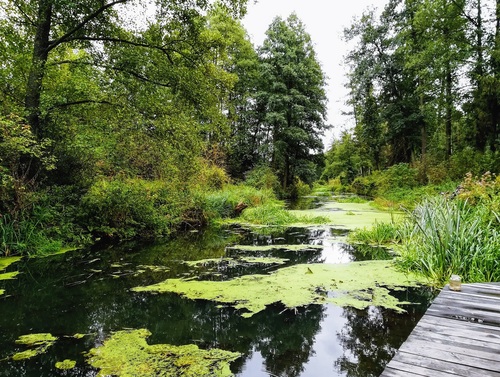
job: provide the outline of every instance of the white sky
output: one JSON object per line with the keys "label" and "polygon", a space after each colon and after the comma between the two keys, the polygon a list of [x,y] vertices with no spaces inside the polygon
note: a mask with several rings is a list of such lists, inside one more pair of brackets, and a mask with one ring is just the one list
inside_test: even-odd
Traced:
{"label": "white sky", "polygon": [[348,46],[342,39],[343,29],[351,24],[354,18],[362,15],[363,11],[372,7],[382,9],[388,0],[348,0],[344,2],[328,0],[259,0],[256,4],[251,0],[248,4],[248,12],[243,20],[243,24],[250,36],[255,46],[260,46],[265,38],[265,33],[274,18],[279,16],[285,19],[294,11],[304,24],[306,30],[311,36],[317,56],[328,79],[327,95],[328,99],[328,123],[334,127],[324,138],[325,147],[329,146],[334,135],[338,136],[343,129],[350,129],[353,125],[353,120],[346,116],[341,115],[342,111],[350,111],[345,105],[347,90],[343,87],[346,80],[343,64],[343,57],[348,53]]}

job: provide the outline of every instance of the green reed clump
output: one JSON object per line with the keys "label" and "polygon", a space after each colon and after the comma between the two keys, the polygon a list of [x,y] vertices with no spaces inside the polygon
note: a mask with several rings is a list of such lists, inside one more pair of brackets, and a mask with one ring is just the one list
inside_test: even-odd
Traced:
{"label": "green reed clump", "polygon": [[17,255],[27,255],[31,256],[38,255],[44,255],[56,252],[60,250],[62,246],[62,242],[57,240],[53,240],[48,237],[44,231],[42,224],[31,218],[14,219],[8,215],[4,215],[0,217],[0,256]]}
{"label": "green reed clump", "polygon": [[356,242],[366,244],[384,245],[392,243],[398,243],[401,241],[399,225],[395,223],[386,223],[376,222],[372,228],[357,229],[349,234],[348,239],[353,242]]}
{"label": "green reed clump", "polygon": [[400,265],[409,270],[421,272],[437,283],[442,284],[453,274],[459,274],[465,282],[500,281],[500,234],[498,228],[498,219],[487,206],[481,205],[472,206],[466,201],[456,199],[452,200],[442,197],[435,197],[426,200],[415,208],[401,228],[402,241]]}

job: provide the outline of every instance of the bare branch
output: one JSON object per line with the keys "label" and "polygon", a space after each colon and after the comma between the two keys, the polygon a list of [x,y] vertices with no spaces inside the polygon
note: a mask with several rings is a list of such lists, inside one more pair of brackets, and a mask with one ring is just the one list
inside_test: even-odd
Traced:
{"label": "bare branch", "polygon": [[14,2],[13,2],[15,6],[31,26],[36,27],[36,24],[30,17],[22,8],[20,4],[16,1]]}
{"label": "bare branch", "polygon": [[64,35],[57,39],[53,41],[51,41],[48,47],[48,51],[53,49],[62,43],[66,42],[68,40],[77,32],[86,26],[89,22],[93,20],[103,13],[108,9],[118,4],[125,3],[130,0],[116,0],[109,3],[105,4],[92,13],[86,17],[77,25],[71,30]]}

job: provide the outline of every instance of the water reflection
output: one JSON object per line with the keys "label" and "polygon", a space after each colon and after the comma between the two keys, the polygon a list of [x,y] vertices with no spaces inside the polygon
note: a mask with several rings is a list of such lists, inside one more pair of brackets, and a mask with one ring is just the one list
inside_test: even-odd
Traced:
{"label": "water reflection", "polygon": [[[306,263],[342,263],[369,258],[373,251],[346,244],[344,240],[345,232],[322,228],[312,229],[295,228],[268,235],[259,234],[247,229],[231,229],[226,232],[191,234],[171,242],[142,245],[131,244],[114,247],[87,250],[45,259],[30,260],[16,265],[22,272],[16,280],[1,282],[0,288],[5,288],[10,295],[0,296],[0,360],[23,348],[13,343],[18,336],[36,332],[49,332],[61,338],[46,354],[23,362],[0,361],[0,376],[95,376],[98,372],[85,363],[83,353],[101,344],[112,332],[126,328],[148,328],[152,333],[149,344],[166,343],[178,345],[195,343],[202,348],[219,348],[242,353],[242,357],[232,364],[233,372],[241,377],[260,376],[375,376],[412,329],[432,296],[427,290],[394,293],[422,303],[407,307],[408,314],[401,315],[389,310],[372,308],[362,311],[330,305],[315,305],[289,310],[278,304],[272,306],[248,319],[243,318],[230,307],[219,307],[212,302],[187,300],[173,294],[152,295],[129,292],[131,287],[150,284],[172,277],[196,277],[203,273],[203,278],[226,279],[255,272],[268,273],[279,266],[221,264],[216,273],[188,265],[182,261],[234,257],[242,252],[227,248],[228,245],[318,245],[322,247],[292,252],[282,249],[247,251],[246,255],[288,258],[287,264]],[[77,360],[77,368],[67,372],[54,369],[55,362],[65,359]],[[89,334],[82,339],[65,337],[76,333]]]}

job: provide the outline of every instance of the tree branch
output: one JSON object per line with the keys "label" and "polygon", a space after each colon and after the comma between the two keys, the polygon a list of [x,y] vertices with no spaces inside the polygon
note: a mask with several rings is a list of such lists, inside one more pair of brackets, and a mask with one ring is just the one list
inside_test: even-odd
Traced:
{"label": "tree branch", "polygon": [[128,74],[142,81],[146,82],[163,87],[172,87],[172,85],[168,83],[153,80],[147,77],[140,73],[134,71],[119,67],[110,65],[97,64],[94,62],[87,62],[75,60],[64,60],[56,63],[52,63],[52,65],[70,64],[81,65],[89,65],[93,67],[98,67]]}
{"label": "tree branch", "polygon": [[[103,37],[90,37],[84,36],[82,37],[75,37],[66,39],[65,42],[74,41],[92,41],[99,42],[97,41],[106,42],[121,43],[131,45],[137,47],[149,48],[161,51],[167,56],[167,58],[172,65],[174,64],[172,58],[170,54],[171,51],[178,52],[173,49],[169,49],[163,46],[153,45],[145,44],[147,43],[136,42],[129,40],[119,38]],[[178,53],[182,55],[179,51]]]}
{"label": "tree branch", "polygon": [[86,17],[78,24],[71,30],[59,38],[53,41],[51,41],[48,47],[48,52],[54,48],[70,39],[70,37],[83,28],[91,21],[96,18],[108,9],[118,4],[125,3],[130,0],[116,0],[109,3],[105,4],[92,13]]}
{"label": "tree branch", "polygon": [[36,24],[22,8],[20,4],[16,1],[17,2],[13,2],[15,6],[31,26],[36,27]]}
{"label": "tree branch", "polygon": [[76,105],[87,104],[97,104],[114,105],[111,102],[103,100],[102,101],[98,100],[79,100],[81,101],[76,101],[64,103],[56,104],[54,105],[48,109],[49,111],[53,110],[57,108],[64,108]]}

